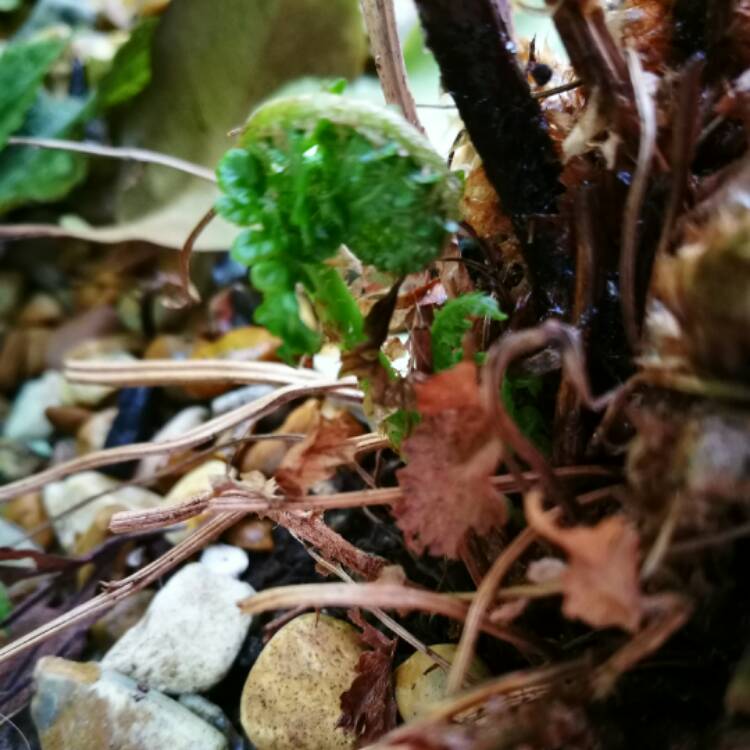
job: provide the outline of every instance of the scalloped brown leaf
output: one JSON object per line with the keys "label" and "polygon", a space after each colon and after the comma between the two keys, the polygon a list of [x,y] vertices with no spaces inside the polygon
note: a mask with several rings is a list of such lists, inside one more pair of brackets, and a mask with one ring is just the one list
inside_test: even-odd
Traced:
{"label": "scalloped brown leaf", "polygon": [[634,527],[621,515],[610,516],[592,527],[579,526],[568,528],[558,526],[542,509],[540,496],[533,492],[526,497],[525,510],[528,523],[541,536],[564,550],[568,557],[568,566],[561,576],[563,591],[563,614],[570,619],[579,619],[596,628],[620,627],[630,632],[638,631],[643,613],[643,601],[639,583],[638,535]]}
{"label": "scalloped brown leaf", "polygon": [[472,362],[464,362],[449,370],[434,376],[424,383],[416,386],[418,408],[423,419],[402,446],[407,465],[396,473],[404,496],[393,505],[393,513],[410,549],[420,555],[426,550],[433,554],[457,558],[470,529],[482,536],[506,521],[505,497],[493,487],[491,481],[502,455],[502,445],[481,402],[476,367]]}
{"label": "scalloped brown leaf", "polygon": [[369,745],[395,727],[397,722],[397,708],[392,681],[392,663],[397,643],[396,639],[390,639],[364,620],[357,610],[349,612],[349,617],[363,630],[360,636],[361,641],[372,649],[361,654],[356,667],[357,675],[349,689],[341,694],[341,704],[342,714],[337,725],[353,732],[357,735],[359,746]]}

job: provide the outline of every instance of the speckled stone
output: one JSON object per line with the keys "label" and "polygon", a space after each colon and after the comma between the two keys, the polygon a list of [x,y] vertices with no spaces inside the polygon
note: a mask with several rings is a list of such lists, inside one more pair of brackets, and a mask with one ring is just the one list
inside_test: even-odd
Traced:
{"label": "speckled stone", "polygon": [[280,629],[264,648],[249,674],[241,697],[241,720],[244,731],[259,750],[342,750],[356,747],[355,736],[336,726],[341,715],[340,695],[349,688],[356,675],[355,667],[362,652],[358,631],[346,622],[328,616],[312,613],[299,616]]}
{"label": "speckled stone", "polygon": [[252,620],[238,608],[237,603],[255,592],[250,585],[227,576],[218,575],[200,563],[192,563],[179,570],[155,596],[142,619],[123,636],[107,653],[102,662],[103,667],[116,670],[152,688],[175,694],[206,691],[219,682],[229,670],[241,647]]}
{"label": "speckled stone", "polygon": [[[436,704],[445,698],[448,674],[428,656],[420,652],[416,652],[398,667],[395,674],[395,694],[399,712],[405,721],[409,721],[426,713]],[[430,648],[450,664],[455,657],[457,647],[453,643],[432,644]],[[489,677],[489,669],[477,658],[473,658],[468,674],[477,682]]]}
{"label": "speckled stone", "polygon": [[50,656],[39,659],[35,671],[35,693],[31,706],[31,712],[43,750],[227,750],[227,741],[221,733],[183,706],[159,692],[142,687],[131,679],[93,663],[78,663]]}

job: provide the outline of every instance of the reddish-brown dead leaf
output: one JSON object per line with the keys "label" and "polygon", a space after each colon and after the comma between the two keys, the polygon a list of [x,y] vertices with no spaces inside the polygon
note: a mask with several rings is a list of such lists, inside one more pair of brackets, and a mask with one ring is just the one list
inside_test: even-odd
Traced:
{"label": "reddish-brown dead leaf", "polygon": [[458,558],[461,547],[470,529],[481,535],[503,524],[506,516],[504,496],[493,487],[491,481],[502,454],[502,446],[493,429],[490,418],[481,403],[476,368],[473,363],[464,362],[416,387],[418,407],[423,419],[402,447],[408,464],[397,473],[404,496],[393,505],[393,512],[410,548],[419,554],[427,550],[432,554]]}
{"label": "reddish-brown dead leaf", "polygon": [[313,428],[303,441],[289,449],[275,475],[276,481],[285,492],[294,495],[304,495],[317,482],[330,478],[340,466],[351,464],[355,460],[356,447],[345,443],[347,438],[361,435],[364,431],[361,425],[346,412],[333,419],[327,419],[319,416]]}
{"label": "reddish-brown dead leaf", "polygon": [[392,682],[392,662],[397,643],[395,639],[391,640],[364,620],[359,612],[355,610],[349,612],[349,616],[363,631],[360,636],[363,643],[369,646],[371,650],[364,652],[360,657],[356,667],[357,675],[349,689],[341,695],[341,704],[342,714],[337,725],[356,733],[360,747],[375,741],[395,727],[397,719],[397,709]]}
{"label": "reddish-brown dead leaf", "polygon": [[597,628],[617,626],[631,632],[638,630],[642,618],[643,602],[638,580],[638,536],[635,529],[619,514],[600,521],[596,526],[564,528],[557,525],[542,509],[540,495],[532,492],[527,495],[525,505],[527,521],[540,535],[564,550],[568,556],[568,566],[561,575],[563,591],[563,612],[569,619],[578,618]]}

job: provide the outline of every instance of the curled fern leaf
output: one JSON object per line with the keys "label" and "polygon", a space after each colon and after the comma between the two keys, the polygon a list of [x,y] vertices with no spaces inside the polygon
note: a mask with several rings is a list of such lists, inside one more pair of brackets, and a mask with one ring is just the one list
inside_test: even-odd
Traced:
{"label": "curled fern leaf", "polygon": [[[420,134],[397,115],[386,109],[328,94],[280,99],[263,106],[250,117],[237,146],[225,155],[218,168],[219,184],[223,193],[216,206],[218,212],[232,222],[246,228],[236,240],[232,252],[235,259],[253,268],[252,281],[267,296],[263,306],[276,334],[285,337],[280,328],[280,317],[268,314],[276,294],[292,295],[299,284],[310,294],[325,328],[337,331],[348,348],[362,340],[362,319],[356,304],[335,270],[323,263],[335,255],[343,243],[366,264],[400,275],[420,270],[439,255],[445,237],[453,228],[460,183]],[[301,349],[301,336],[292,341],[286,339],[290,352],[310,352],[318,339],[306,337],[306,349]]]}

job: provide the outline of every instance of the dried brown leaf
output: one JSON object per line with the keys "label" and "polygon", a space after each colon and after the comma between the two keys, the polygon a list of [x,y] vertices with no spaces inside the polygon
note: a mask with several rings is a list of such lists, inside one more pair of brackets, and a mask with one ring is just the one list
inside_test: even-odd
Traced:
{"label": "dried brown leaf", "polygon": [[312,429],[303,441],[288,450],[275,476],[280,487],[290,495],[304,495],[317,482],[330,478],[340,466],[350,464],[354,461],[358,446],[346,442],[348,438],[362,434],[364,431],[361,425],[346,412],[333,419],[328,419],[318,416]]}
{"label": "dried brown leaf", "polygon": [[638,536],[636,530],[620,515],[610,516],[592,527],[563,528],[555,524],[543,510],[537,493],[528,493],[525,502],[525,510],[528,523],[539,534],[565,551],[568,556],[568,566],[561,575],[564,599],[563,612],[569,619],[578,618],[594,627],[601,628],[616,626],[631,632],[638,630],[643,612],[643,601],[639,585],[638,566]]}
{"label": "dried brown leaf", "polygon": [[408,465],[398,472],[398,479],[404,496],[393,504],[393,512],[410,548],[419,554],[427,550],[433,554],[456,558],[468,532],[473,529],[477,534],[482,535],[503,524],[506,516],[504,497],[490,482],[502,455],[502,445],[496,435],[488,414],[481,403],[476,368],[473,363],[464,362],[416,387],[418,407],[423,419],[404,443],[403,450]]}
{"label": "dried brown leaf", "polygon": [[365,621],[359,612],[355,610],[349,612],[349,616],[362,630],[360,637],[363,643],[369,646],[371,650],[363,652],[356,667],[357,675],[349,689],[341,695],[341,704],[342,714],[337,725],[357,734],[359,745],[370,744],[395,727],[397,720],[397,707],[392,682],[392,662],[397,643],[396,639],[389,639],[381,632]]}

